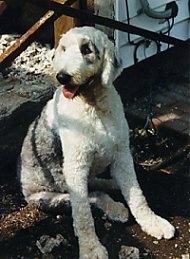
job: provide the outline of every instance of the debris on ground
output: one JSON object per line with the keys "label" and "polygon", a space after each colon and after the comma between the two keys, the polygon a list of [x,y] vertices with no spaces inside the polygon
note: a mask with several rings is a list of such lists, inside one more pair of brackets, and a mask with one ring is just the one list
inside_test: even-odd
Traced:
{"label": "debris on ground", "polygon": [[44,254],[51,253],[54,248],[54,247],[58,247],[61,243],[65,243],[66,242],[64,238],[61,234],[57,234],[56,237],[57,238],[51,237],[48,235],[42,235],[39,240],[36,241],[36,245],[40,251]]}
{"label": "debris on ground", "polygon": [[119,259],[137,259],[141,258],[139,256],[139,249],[135,247],[123,246],[125,245],[121,246],[121,248],[119,254]]}
{"label": "debris on ground", "polygon": [[[33,42],[15,59],[10,67],[5,69],[1,75],[0,79],[5,79],[11,77],[13,77],[19,80],[25,84],[31,84],[31,81],[36,81],[36,84],[40,82],[40,83],[44,83],[43,79],[46,75],[51,76],[53,73],[51,62],[52,56],[54,50],[50,49],[50,44],[43,45],[38,42]],[[20,35],[14,34],[5,34],[0,36],[0,55],[9,47],[15,43],[19,39]]]}
{"label": "debris on ground", "polygon": [[[12,94],[17,95],[23,97],[35,99],[39,98],[43,93],[47,95],[54,89],[56,85],[59,86],[54,78],[54,73],[51,62],[54,49],[51,49],[49,44],[43,45],[38,42],[33,42],[13,61],[10,67],[4,69],[0,75],[1,84],[0,93],[4,93],[6,91],[11,91]],[[0,36],[0,55],[9,47],[18,39],[19,39],[20,35],[12,35],[7,34]]]}
{"label": "debris on ground", "polygon": [[38,222],[39,222],[47,218],[49,216],[41,211],[39,211],[35,205],[27,205],[19,210],[2,217],[0,220],[0,234],[1,232],[0,238],[0,242],[6,240],[10,239],[8,238],[13,238],[18,234],[21,229],[23,230],[29,228]]}

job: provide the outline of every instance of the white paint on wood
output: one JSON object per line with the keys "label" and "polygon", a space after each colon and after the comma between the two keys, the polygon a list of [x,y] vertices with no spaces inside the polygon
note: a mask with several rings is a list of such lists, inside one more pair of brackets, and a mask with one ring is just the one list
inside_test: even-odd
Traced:
{"label": "white paint on wood", "polygon": [[[138,0],[128,0],[129,16],[130,24],[141,28],[153,31],[159,33],[165,33],[168,29],[169,23],[163,20],[150,18],[145,13],[138,13],[141,8],[140,1]],[[176,0],[177,5],[179,9],[178,14],[174,21],[174,25],[170,33],[171,36],[184,40],[187,40],[190,36],[190,24],[189,15],[188,0]],[[115,30],[115,42],[118,49],[123,60],[124,67],[130,66],[134,64],[134,46],[129,43],[128,33]],[[126,0],[115,0],[115,19],[123,22],[128,23],[126,7]],[[137,53],[137,57],[139,61],[148,57],[152,55],[156,54],[157,50],[155,47],[155,43],[151,43],[148,47],[143,44],[138,49]],[[171,0],[148,0],[150,7],[157,11],[164,11],[167,3],[171,2]],[[137,35],[130,34],[130,41],[138,42],[144,38]],[[169,47],[168,44],[161,43],[161,51],[165,50]],[[171,19],[170,22],[171,25]]]}

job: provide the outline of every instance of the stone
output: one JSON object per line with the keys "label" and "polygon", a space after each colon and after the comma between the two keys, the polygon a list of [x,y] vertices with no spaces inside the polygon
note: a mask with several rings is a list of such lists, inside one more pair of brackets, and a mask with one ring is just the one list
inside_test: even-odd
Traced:
{"label": "stone", "polygon": [[[0,173],[0,180],[6,180],[10,177],[15,176],[17,158],[20,152],[23,140],[27,130],[30,124],[41,111],[46,102],[52,97],[55,88],[56,82],[54,79],[54,72],[51,65],[51,61],[52,51],[48,45],[43,45],[37,42],[34,42],[16,58],[10,67],[6,69],[6,77],[4,73],[0,73]],[[20,35],[10,35],[6,34],[1,36],[0,45],[0,53],[4,52],[8,47],[12,45],[19,36]]]}
{"label": "stone", "polygon": [[125,245],[121,246],[121,248],[119,254],[119,259],[137,259],[141,258],[139,256],[139,249],[135,247],[127,246],[123,246]]}

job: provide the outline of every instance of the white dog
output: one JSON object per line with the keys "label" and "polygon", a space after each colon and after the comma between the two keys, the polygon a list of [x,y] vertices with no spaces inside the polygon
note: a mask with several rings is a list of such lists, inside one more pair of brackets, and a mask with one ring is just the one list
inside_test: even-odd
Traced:
{"label": "white dog", "polygon": [[[41,114],[31,125],[24,142],[21,154],[21,163],[20,168],[22,188],[26,201],[36,203],[42,208],[53,208],[61,206],[70,201],[71,202],[74,229],[79,241],[80,259],[104,259],[109,257],[106,249],[100,242],[96,234],[90,207],[91,202],[95,204],[100,208],[113,220],[127,221],[128,212],[122,203],[113,201],[107,194],[100,192],[88,193],[88,184],[93,182],[100,187],[103,181],[103,186],[119,187],[133,215],[144,231],[158,239],[162,238],[171,239],[174,235],[174,227],[166,220],[158,216],[149,208],[137,181],[132,158],[129,148],[129,131],[120,98],[112,83],[122,70],[120,60],[114,46],[104,33],[91,27],[73,28],[61,37],[53,59],[54,66],[57,73],[57,78],[61,85],[55,93],[53,99],[48,102]],[[110,173],[113,180],[102,180],[96,176],[104,171],[107,166],[110,166]]]}

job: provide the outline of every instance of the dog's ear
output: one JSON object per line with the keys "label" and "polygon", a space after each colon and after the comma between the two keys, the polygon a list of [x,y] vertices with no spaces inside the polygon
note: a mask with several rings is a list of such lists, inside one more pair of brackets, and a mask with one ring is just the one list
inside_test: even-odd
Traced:
{"label": "dog's ear", "polygon": [[122,62],[118,54],[117,50],[114,45],[110,40],[107,40],[104,46],[103,63],[103,68],[101,77],[102,81],[102,84],[107,86],[111,85],[114,80],[119,76],[123,69],[122,66]]}

